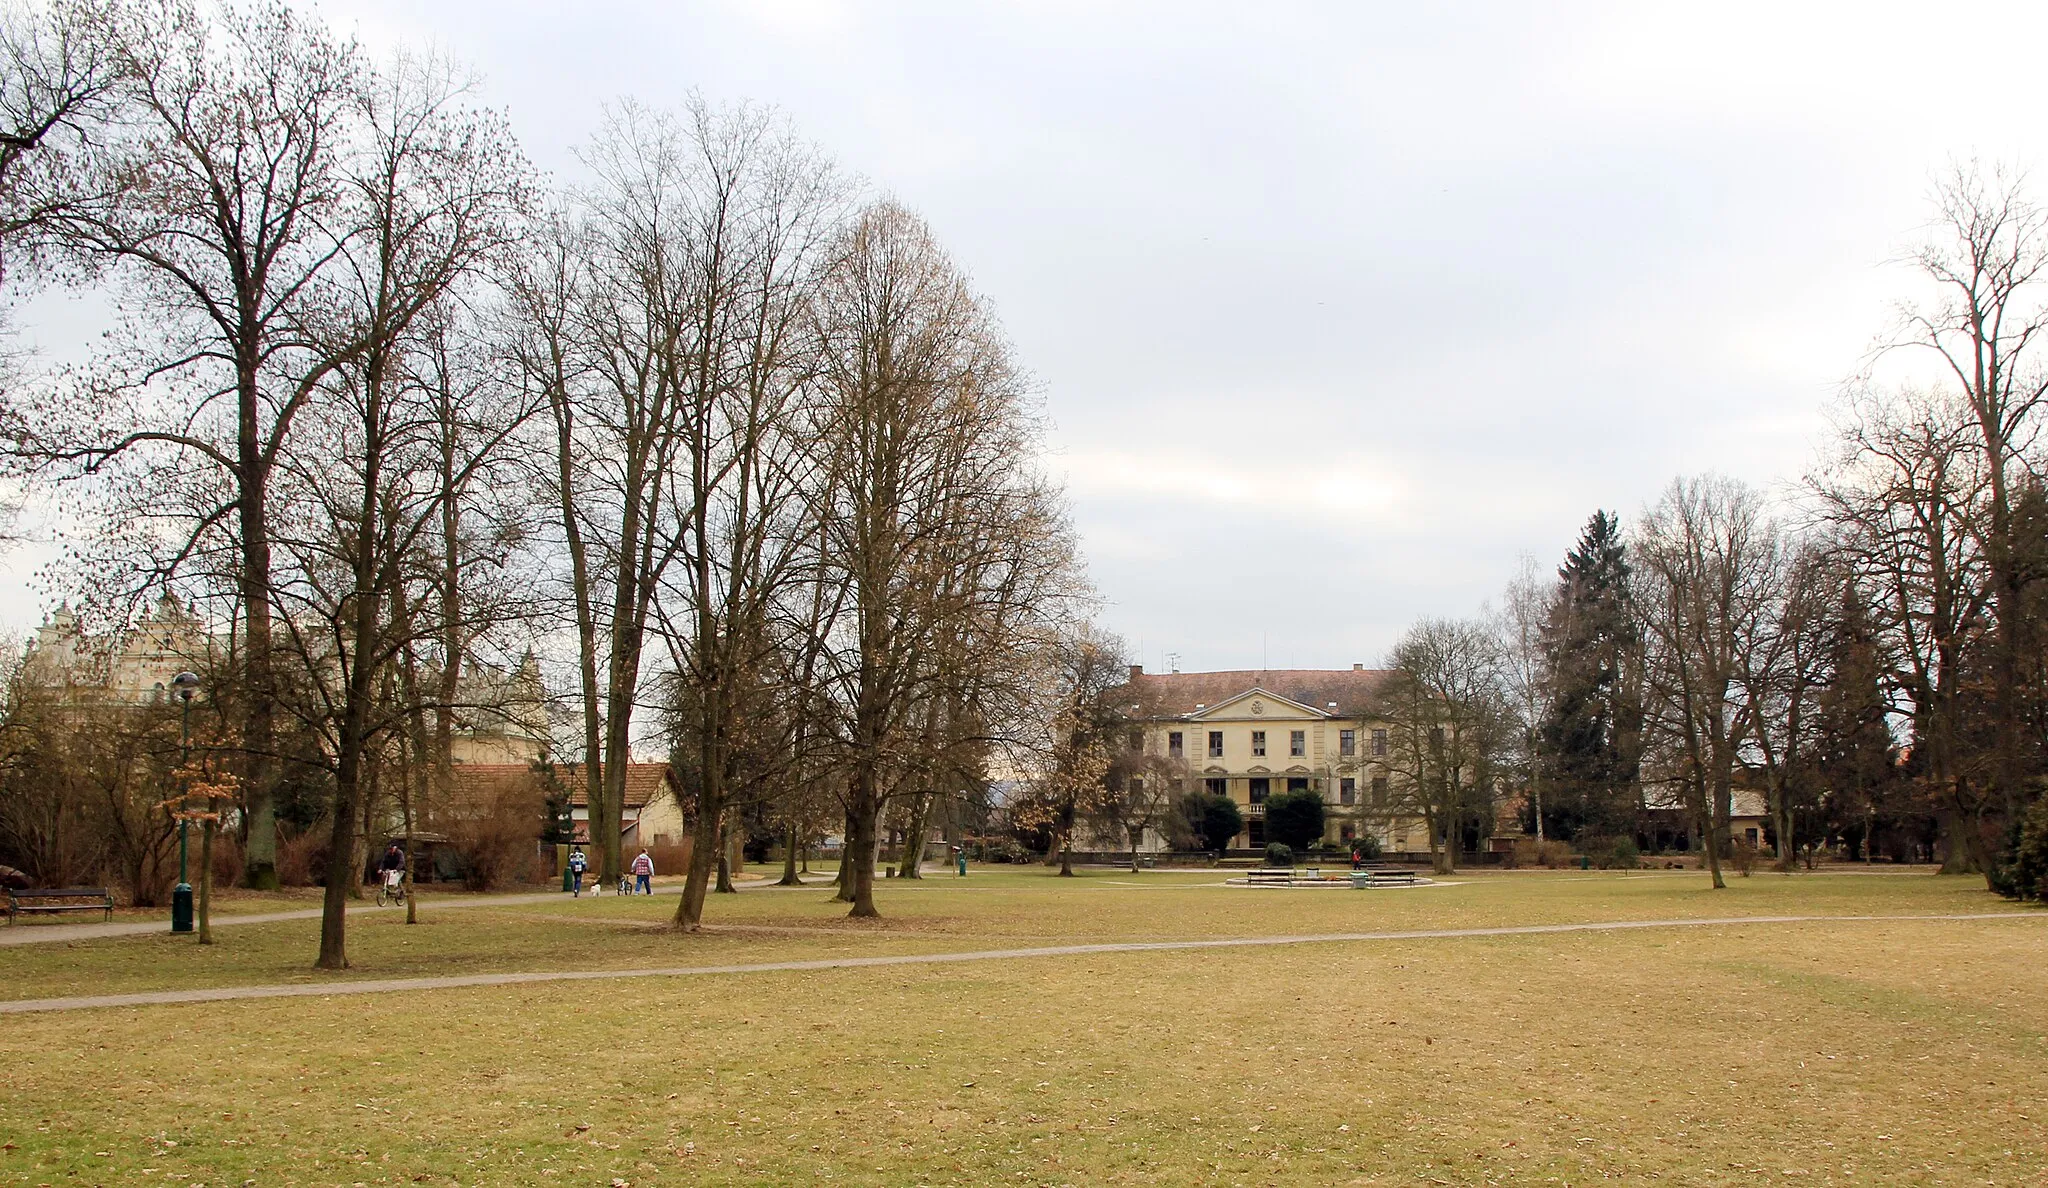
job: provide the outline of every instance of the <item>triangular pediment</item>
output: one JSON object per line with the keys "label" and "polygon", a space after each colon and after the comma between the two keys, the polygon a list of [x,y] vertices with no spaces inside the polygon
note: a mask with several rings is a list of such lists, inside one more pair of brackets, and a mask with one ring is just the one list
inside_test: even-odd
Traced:
{"label": "triangular pediment", "polygon": [[1203,708],[1190,716],[1191,720],[1309,721],[1326,719],[1330,716],[1324,712],[1261,688],[1255,687],[1214,705]]}

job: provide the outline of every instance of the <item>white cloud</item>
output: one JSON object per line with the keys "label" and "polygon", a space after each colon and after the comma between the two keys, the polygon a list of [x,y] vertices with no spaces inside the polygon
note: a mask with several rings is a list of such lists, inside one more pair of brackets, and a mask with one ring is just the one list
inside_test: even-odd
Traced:
{"label": "white cloud", "polygon": [[856,5],[848,0],[586,3],[328,0],[326,16],[376,42],[425,36],[478,65],[539,161],[561,170],[609,96],[673,104],[688,90],[776,103],[838,160],[923,212],[998,308],[1044,392],[1058,454],[1112,626],[1193,668],[1259,662],[1260,646],[1308,665],[1372,659],[1417,614],[1466,614],[1504,582],[1523,551],[1551,565],[1596,506],[1632,515],[1678,472],[1714,469],[1762,482],[1804,470],[1838,382],[1858,369],[1910,278],[1886,265],[1924,217],[1929,178],[1954,154],[2043,162],[2037,56],[2048,39],[2048,6],[2011,4],[1594,4],[1054,3]]}

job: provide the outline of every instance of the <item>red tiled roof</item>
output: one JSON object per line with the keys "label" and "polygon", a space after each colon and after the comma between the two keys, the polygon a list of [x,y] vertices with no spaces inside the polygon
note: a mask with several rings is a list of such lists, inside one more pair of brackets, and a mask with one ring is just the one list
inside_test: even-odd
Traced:
{"label": "red tiled roof", "polygon": [[[543,774],[526,764],[458,764],[453,768],[454,784],[451,798],[460,803],[486,803],[509,784],[522,783],[538,788],[545,787]],[[633,763],[627,765],[623,808],[636,811],[664,794],[664,787],[675,782],[668,763]],[[588,808],[586,776],[578,765],[562,765],[553,770],[554,781],[568,792],[573,807]]]}
{"label": "red tiled roof", "polygon": [[[1195,713],[1198,706],[1212,707],[1256,687],[1311,707],[1345,717],[1368,717],[1381,689],[1392,674],[1387,670],[1352,669],[1348,670],[1249,670],[1135,675],[1129,682],[1104,693],[1107,703],[1120,710],[1147,718],[1177,717]],[[1336,711],[1328,711],[1329,703],[1336,703]]]}

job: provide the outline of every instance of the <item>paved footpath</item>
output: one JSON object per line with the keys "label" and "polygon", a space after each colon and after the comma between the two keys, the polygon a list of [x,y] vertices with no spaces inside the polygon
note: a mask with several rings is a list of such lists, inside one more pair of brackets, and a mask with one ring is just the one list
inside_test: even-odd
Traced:
{"label": "paved footpath", "polygon": [[[165,916],[153,921],[62,925],[45,924],[17,925],[0,928],[0,947],[168,933],[169,917]],[[537,893],[444,897],[430,894],[422,903],[422,908],[433,911],[510,906],[560,901],[562,892],[550,891]],[[216,915],[210,923],[215,927],[321,918],[320,907],[260,913]],[[370,902],[352,902],[348,908],[349,915],[403,911],[403,905],[380,907]],[[748,879],[735,884],[740,891],[777,885],[765,879]],[[680,894],[680,883],[654,887],[654,895]],[[830,886],[830,880],[804,883],[805,887]],[[617,896],[591,893],[590,898],[609,900]]]}
{"label": "paved footpath", "polygon": [[1597,922],[1454,929],[1322,934],[1157,942],[1133,942],[758,963],[613,970],[522,972],[435,977],[263,985],[54,998],[0,1002],[0,1015],[119,1007],[220,1002],[247,999],[310,997],[565,982],[809,971],[1130,953],[1280,946],[1329,943],[1475,938],[1656,929],[1826,923],[1949,922],[2005,920],[2048,922],[2048,912],[2004,912],[2000,913],[1906,915],[1799,915]]}

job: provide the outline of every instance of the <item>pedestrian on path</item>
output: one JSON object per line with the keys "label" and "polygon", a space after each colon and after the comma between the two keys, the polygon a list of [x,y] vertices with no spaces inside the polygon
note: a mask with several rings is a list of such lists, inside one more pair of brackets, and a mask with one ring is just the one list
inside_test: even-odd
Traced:
{"label": "pedestrian on path", "polygon": [[631,869],[635,879],[635,893],[651,895],[651,880],[654,870],[651,858],[646,850],[642,849],[633,861]]}
{"label": "pedestrian on path", "polygon": [[572,897],[580,897],[581,886],[584,874],[588,866],[588,860],[578,847],[573,850],[568,862],[572,883]]}

